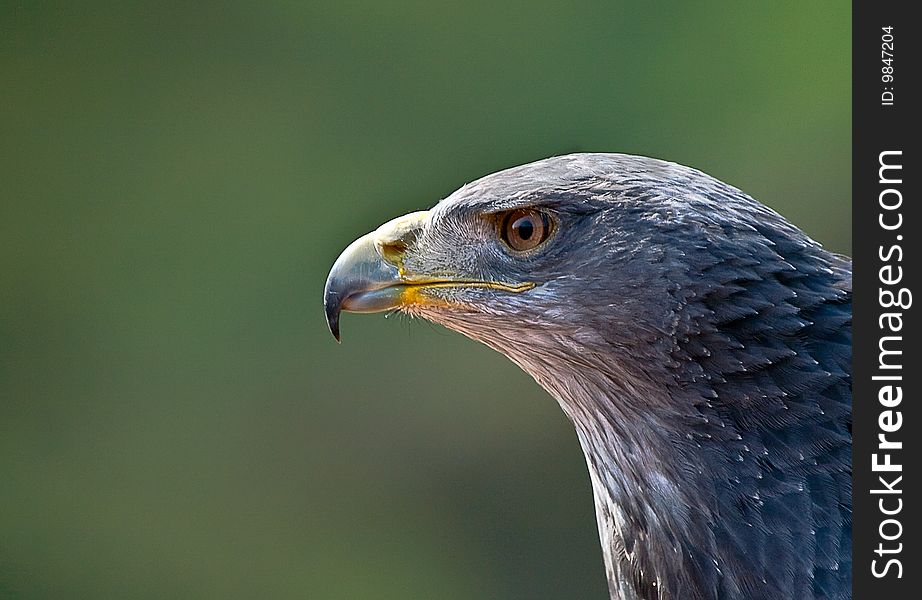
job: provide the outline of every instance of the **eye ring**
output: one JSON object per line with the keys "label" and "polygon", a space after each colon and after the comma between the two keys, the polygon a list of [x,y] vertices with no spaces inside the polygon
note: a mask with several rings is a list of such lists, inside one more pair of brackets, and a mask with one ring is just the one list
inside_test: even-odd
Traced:
{"label": "eye ring", "polygon": [[511,249],[517,252],[524,252],[535,249],[548,239],[553,229],[553,221],[546,212],[535,209],[518,209],[507,212],[500,221],[500,235],[504,243]]}

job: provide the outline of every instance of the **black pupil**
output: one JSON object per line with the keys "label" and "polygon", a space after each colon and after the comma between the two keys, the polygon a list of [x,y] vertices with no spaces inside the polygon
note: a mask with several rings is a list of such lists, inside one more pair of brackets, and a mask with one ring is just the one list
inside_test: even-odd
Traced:
{"label": "black pupil", "polygon": [[534,235],[535,227],[531,217],[522,217],[513,224],[513,229],[515,230],[518,237],[523,240],[529,240]]}

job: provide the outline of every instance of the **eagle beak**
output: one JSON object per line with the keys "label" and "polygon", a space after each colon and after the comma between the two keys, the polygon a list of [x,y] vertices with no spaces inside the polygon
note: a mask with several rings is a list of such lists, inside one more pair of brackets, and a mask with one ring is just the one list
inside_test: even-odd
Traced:
{"label": "eagle beak", "polygon": [[406,277],[402,267],[402,260],[406,251],[414,242],[429,215],[428,211],[420,211],[403,216],[384,224],[376,230],[357,239],[345,249],[335,262],[327,278],[324,291],[324,305],[327,322],[333,336],[340,342],[339,319],[341,311],[371,313],[397,309],[405,304],[404,295],[408,288],[425,282]]}

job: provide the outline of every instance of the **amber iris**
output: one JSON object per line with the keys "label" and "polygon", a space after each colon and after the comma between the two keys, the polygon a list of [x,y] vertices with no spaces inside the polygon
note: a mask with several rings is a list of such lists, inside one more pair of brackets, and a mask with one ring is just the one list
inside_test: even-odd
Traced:
{"label": "amber iris", "polygon": [[551,231],[551,221],[546,213],[532,209],[522,209],[509,212],[502,221],[502,238],[509,247],[517,251],[527,251],[535,248],[547,239]]}

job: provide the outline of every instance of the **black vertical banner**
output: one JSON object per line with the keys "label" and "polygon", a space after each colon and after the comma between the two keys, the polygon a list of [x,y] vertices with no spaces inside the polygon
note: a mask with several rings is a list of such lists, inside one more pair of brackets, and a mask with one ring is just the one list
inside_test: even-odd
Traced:
{"label": "black vertical banner", "polygon": [[920,490],[922,438],[919,409],[922,368],[918,361],[913,293],[920,278],[916,237],[922,233],[922,214],[918,209],[919,154],[915,151],[915,115],[921,108],[916,90],[920,64],[918,59],[920,23],[909,15],[909,2],[876,2],[865,0],[853,2],[853,288],[854,292],[853,385],[853,561],[854,599],[879,599],[917,598],[922,592],[922,564],[918,559],[922,536],[918,529],[919,497],[910,490]]}

